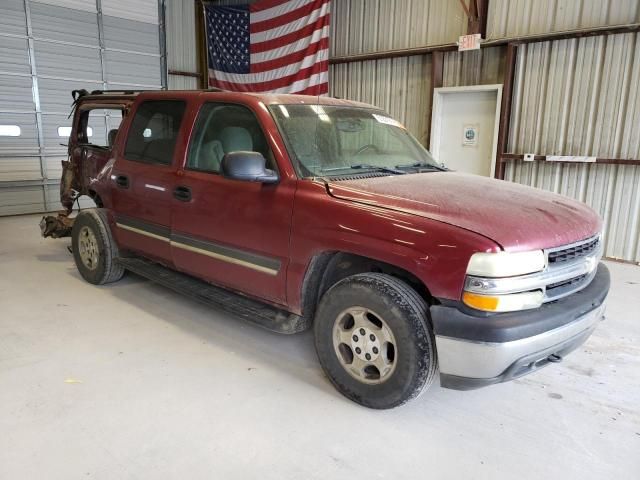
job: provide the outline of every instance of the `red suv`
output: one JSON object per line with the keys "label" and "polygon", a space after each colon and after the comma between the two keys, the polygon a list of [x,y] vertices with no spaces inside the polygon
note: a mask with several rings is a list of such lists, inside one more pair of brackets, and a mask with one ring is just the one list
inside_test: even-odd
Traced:
{"label": "red suv", "polygon": [[[442,387],[465,390],[510,380],[557,361],[584,342],[602,317],[610,282],[607,268],[599,262],[602,253],[601,220],[589,207],[565,197],[506,182],[448,171],[436,162],[401,124],[373,106],[331,98],[204,91],[120,92],[76,91],[68,161],[63,162],[61,197],[66,211],[41,223],[44,236],[70,236],[77,269],[86,280],[97,285],[117,281],[127,269],[276,332],[295,333],[313,327],[319,361],[336,388],[347,397],[370,408],[393,408],[418,395],[439,376]],[[98,206],[69,217],[75,198],[88,194]],[[114,126],[102,140],[93,124]]]}

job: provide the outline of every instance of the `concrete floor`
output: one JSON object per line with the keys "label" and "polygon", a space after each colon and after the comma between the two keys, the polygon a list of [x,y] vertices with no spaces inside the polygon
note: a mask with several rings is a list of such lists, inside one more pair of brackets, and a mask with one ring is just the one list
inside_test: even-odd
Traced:
{"label": "concrete floor", "polygon": [[44,240],[39,237],[37,216],[0,218],[0,479],[165,479],[306,479],[503,478],[536,479],[561,475],[563,479],[640,478],[640,267],[609,262],[614,277],[607,318],[585,346],[561,363],[514,382],[471,392],[449,391],[436,386],[412,403],[391,411],[371,411],[345,400],[325,379],[315,357],[311,333],[288,337],[272,334],[243,323],[133,275],[111,286],[95,287],[81,280],[67,251],[68,240]]}

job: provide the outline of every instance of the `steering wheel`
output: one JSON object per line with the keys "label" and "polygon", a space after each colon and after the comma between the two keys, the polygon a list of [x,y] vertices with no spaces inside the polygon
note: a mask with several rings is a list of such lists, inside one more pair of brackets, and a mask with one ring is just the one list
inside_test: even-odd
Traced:
{"label": "steering wheel", "polygon": [[366,144],[358,149],[354,154],[353,156],[357,156],[363,153],[367,150],[370,149],[374,149],[377,153],[381,153],[381,152],[380,148],[373,144]]}

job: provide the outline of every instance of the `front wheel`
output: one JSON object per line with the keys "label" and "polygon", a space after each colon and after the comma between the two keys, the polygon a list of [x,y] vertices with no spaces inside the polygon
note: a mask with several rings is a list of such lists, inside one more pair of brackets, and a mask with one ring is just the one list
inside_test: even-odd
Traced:
{"label": "front wheel", "polygon": [[388,275],[376,273],[363,273],[346,278],[334,285],[324,296],[319,306],[314,325],[316,348],[321,365],[336,388],[349,399],[370,408],[385,409],[399,406],[417,396],[433,382],[437,367],[437,361],[432,334],[427,321],[428,309],[424,300],[406,283]]}

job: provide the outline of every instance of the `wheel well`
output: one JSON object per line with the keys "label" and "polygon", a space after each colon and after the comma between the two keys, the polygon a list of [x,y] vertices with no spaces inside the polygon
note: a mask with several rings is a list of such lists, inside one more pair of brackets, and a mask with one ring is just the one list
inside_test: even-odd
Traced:
{"label": "wheel well", "polygon": [[103,208],[104,206],[102,200],[98,194],[93,190],[89,190],[88,194],[89,196],[94,202],[98,208]]}
{"label": "wheel well", "polygon": [[343,279],[360,273],[371,272],[383,273],[405,281],[410,286],[430,305],[435,302],[426,285],[414,275],[406,270],[390,264],[362,256],[343,252],[326,252],[312,258],[303,282],[302,301],[302,307],[303,315],[313,317],[317,306],[324,293],[332,286]]}

